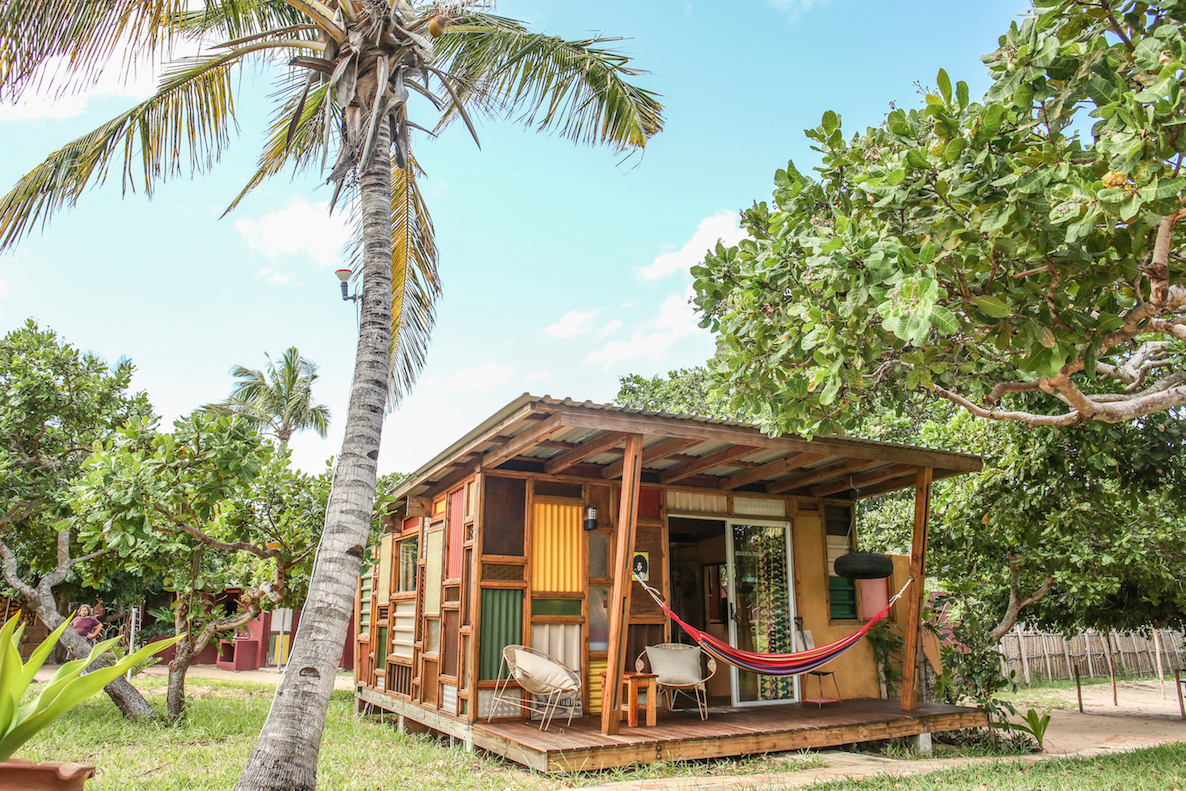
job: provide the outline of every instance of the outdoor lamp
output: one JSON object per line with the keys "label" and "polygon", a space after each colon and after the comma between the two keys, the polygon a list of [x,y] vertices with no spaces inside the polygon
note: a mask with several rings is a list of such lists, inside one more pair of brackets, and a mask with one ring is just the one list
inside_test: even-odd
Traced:
{"label": "outdoor lamp", "polygon": [[348,291],[348,282],[352,274],[351,269],[339,269],[334,272],[340,281],[341,287],[341,293],[343,301],[355,301],[360,298],[360,294],[350,295]]}
{"label": "outdoor lamp", "polygon": [[598,526],[597,521],[597,508],[588,505],[585,509],[584,521],[583,526],[585,531],[591,531],[596,530]]}

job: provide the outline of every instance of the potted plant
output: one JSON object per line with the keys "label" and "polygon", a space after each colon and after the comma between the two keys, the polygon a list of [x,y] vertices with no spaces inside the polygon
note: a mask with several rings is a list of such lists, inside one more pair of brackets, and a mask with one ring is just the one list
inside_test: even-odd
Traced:
{"label": "potted plant", "polygon": [[0,628],[0,777],[5,778],[5,788],[70,790],[82,788],[87,778],[93,776],[96,767],[73,763],[49,762],[38,764],[12,758],[13,753],[37,732],[80,703],[100,693],[105,685],[160,649],[177,641],[175,637],[152,643],[106,667],[88,670],[90,665],[117,642],[116,638],[95,644],[89,657],[62,664],[36,697],[22,706],[21,699],[63,632],[72,622],[68,619],[43,641],[26,662],[22,662],[19,647],[24,627],[13,617]]}

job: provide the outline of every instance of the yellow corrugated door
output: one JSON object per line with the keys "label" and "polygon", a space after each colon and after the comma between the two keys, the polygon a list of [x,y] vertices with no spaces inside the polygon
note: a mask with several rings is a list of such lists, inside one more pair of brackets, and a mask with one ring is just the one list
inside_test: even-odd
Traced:
{"label": "yellow corrugated door", "polygon": [[537,591],[581,591],[581,506],[549,503],[535,503],[533,512],[532,559],[533,588]]}

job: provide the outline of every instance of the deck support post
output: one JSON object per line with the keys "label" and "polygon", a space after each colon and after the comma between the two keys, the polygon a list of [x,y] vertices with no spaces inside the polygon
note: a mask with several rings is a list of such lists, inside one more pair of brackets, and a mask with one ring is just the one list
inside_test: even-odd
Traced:
{"label": "deck support post", "polygon": [[911,586],[906,595],[908,605],[903,662],[903,680],[901,706],[902,711],[913,711],[917,708],[921,646],[921,616],[924,599],[925,561],[933,470],[929,468],[919,468],[916,478],[915,508],[910,560],[910,572]]}
{"label": "deck support post", "polygon": [[609,641],[606,675],[602,692],[601,733],[608,735],[617,734],[620,728],[620,711],[622,679],[625,667],[627,635],[633,579],[630,571],[636,533],[643,434],[628,434],[626,438],[616,538],[615,556],[609,612]]}

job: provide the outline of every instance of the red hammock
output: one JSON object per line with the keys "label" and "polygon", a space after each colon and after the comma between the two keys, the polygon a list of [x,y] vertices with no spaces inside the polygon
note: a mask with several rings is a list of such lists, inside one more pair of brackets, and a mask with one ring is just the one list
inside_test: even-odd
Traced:
{"label": "red hammock", "polygon": [[634,576],[667,615],[695,640],[703,649],[718,659],[741,669],[763,675],[782,676],[799,675],[812,671],[830,661],[845,651],[861,639],[869,629],[887,615],[892,606],[910,583],[910,579],[889,602],[884,609],[857,631],[828,645],[800,652],[763,654],[741,650],[686,623],[667,607],[655,590]]}

